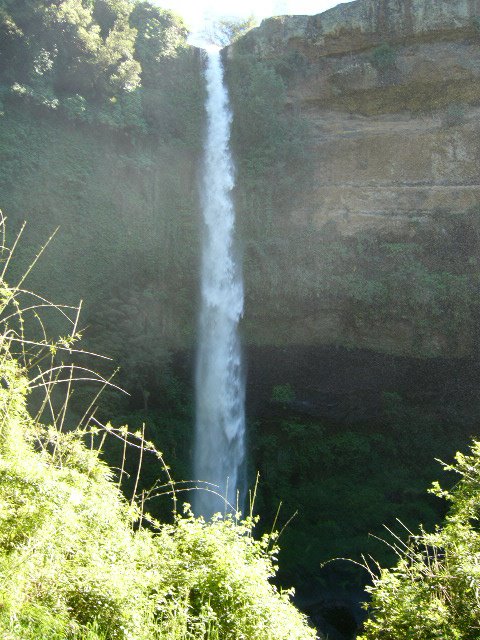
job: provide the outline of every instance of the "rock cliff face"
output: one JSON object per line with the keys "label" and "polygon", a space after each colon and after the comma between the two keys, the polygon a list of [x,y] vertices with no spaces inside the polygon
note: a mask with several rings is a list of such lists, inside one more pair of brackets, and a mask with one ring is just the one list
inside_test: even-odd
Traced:
{"label": "rock cliff face", "polygon": [[[292,312],[287,305],[274,316],[281,343],[344,344],[404,355],[445,356],[472,356],[476,349],[477,234],[480,197],[479,171],[480,149],[480,1],[360,0],[340,5],[318,16],[281,17],[268,19],[227,51],[230,61],[245,54],[272,64],[289,66],[287,109],[305,116],[310,125],[312,148],[312,184],[278,221],[289,240],[277,268],[287,277],[292,257],[301,255],[311,281],[336,280],[325,296],[320,285],[320,301],[306,305],[306,312]],[[261,327],[271,328],[272,319],[258,319],[249,336],[253,342],[269,342]],[[332,258],[332,242],[339,248]],[[326,272],[326,260],[335,265]]]}
{"label": "rock cliff face", "polygon": [[475,31],[475,21],[480,13],[480,2],[475,0],[386,0],[358,0],[354,2],[343,3],[321,14],[314,16],[288,16],[266,19],[258,29],[251,31],[247,37],[261,55],[278,55],[288,48],[309,51],[312,57],[346,54],[369,48],[386,41],[393,42],[404,42],[408,39],[429,41],[447,37],[458,38],[458,31],[463,30],[469,32]]}
{"label": "rock cliff face", "polygon": [[[248,414],[258,420],[258,429],[252,432],[252,465],[265,478],[267,503],[289,496],[304,518],[287,542],[294,561],[311,578],[307,593],[316,580],[314,554],[351,557],[351,553],[324,551],[333,539],[353,534],[343,548],[356,546],[353,539],[358,531],[358,549],[366,549],[366,534],[406,509],[418,507],[414,527],[430,511],[415,488],[407,489],[412,477],[427,487],[435,473],[429,466],[430,459],[450,457],[454,447],[463,448],[477,428],[480,411],[478,353],[480,255],[480,1],[357,0],[316,16],[279,17],[267,20],[227,50],[235,122],[244,117],[249,101],[236,100],[250,68],[257,64],[253,96],[258,99],[243,130],[245,141],[239,148],[239,219],[243,230],[246,301],[245,327],[249,367],[247,382]],[[305,154],[296,153],[306,179],[299,189],[292,183],[291,197],[277,198],[270,210],[257,204],[250,192],[275,193],[290,174],[280,163],[256,185],[241,165],[245,144],[259,150],[268,114],[260,109],[260,90],[270,77],[262,68],[281,74],[287,87],[282,112],[302,120],[308,131]],[[340,438],[333,471],[328,468],[328,436]],[[288,128],[278,128],[273,148],[290,135]],[[372,463],[378,442],[385,443],[380,465]],[[355,478],[348,491],[340,497],[345,478]],[[350,494],[365,502],[349,508]],[[322,615],[328,618],[328,598],[324,594]],[[329,517],[340,527],[336,533],[329,532]],[[298,449],[303,424],[306,448]],[[333,501],[320,494],[326,486]]]}

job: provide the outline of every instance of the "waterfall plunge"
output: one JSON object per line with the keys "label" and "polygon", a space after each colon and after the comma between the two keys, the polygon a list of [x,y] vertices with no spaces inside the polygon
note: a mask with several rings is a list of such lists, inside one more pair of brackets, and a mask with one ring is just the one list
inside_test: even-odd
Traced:
{"label": "waterfall plunge", "polygon": [[[196,417],[195,478],[218,486],[209,488],[226,498],[231,505],[236,506],[238,493],[241,505],[242,500],[245,451],[245,419],[244,410],[245,392],[238,324],[243,312],[243,286],[240,271],[235,261],[233,240],[235,215],[231,194],[234,183],[234,171],[229,145],[231,117],[227,90],[224,84],[222,63],[219,49],[208,49],[206,71],[207,95],[206,106],[208,126],[206,139],[203,184],[203,212],[205,231],[203,242],[199,339],[196,370]],[[211,516],[215,511],[225,511],[225,501],[209,491],[200,490],[195,493],[194,510],[197,515]]]}

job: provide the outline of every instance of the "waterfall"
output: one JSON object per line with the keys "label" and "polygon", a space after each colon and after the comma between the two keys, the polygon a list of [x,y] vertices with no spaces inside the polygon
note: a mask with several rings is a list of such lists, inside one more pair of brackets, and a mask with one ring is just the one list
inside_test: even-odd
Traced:
{"label": "waterfall", "polygon": [[[202,188],[204,231],[202,254],[199,338],[196,368],[196,408],[195,479],[217,486],[204,485],[224,496],[232,506],[236,506],[238,493],[241,503],[244,490],[245,434],[245,389],[238,324],[243,312],[243,285],[239,267],[235,259],[234,236],[235,214],[231,193],[234,186],[234,169],[229,145],[231,118],[227,90],[224,82],[221,55],[218,49],[209,48],[206,53],[207,60],[205,73],[207,90],[206,106],[207,118],[207,133],[204,151],[204,170]],[[211,516],[215,512],[225,510],[225,502],[211,491],[200,490],[195,492],[194,510],[197,515]]]}

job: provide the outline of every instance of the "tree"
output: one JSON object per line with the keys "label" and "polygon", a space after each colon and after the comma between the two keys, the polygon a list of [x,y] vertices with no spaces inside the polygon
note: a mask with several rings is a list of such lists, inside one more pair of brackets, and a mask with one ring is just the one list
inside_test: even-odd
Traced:
{"label": "tree", "polygon": [[243,20],[236,18],[230,18],[226,17],[210,23],[201,35],[201,39],[208,43],[214,44],[223,47],[235,42],[258,24],[255,17],[253,15]]}
{"label": "tree", "polygon": [[158,71],[158,66],[163,60],[174,58],[186,45],[188,31],[182,19],[174,13],[155,6],[147,2],[139,2],[135,7],[130,16],[130,25],[138,31],[135,43],[135,56],[141,62],[145,77]]}

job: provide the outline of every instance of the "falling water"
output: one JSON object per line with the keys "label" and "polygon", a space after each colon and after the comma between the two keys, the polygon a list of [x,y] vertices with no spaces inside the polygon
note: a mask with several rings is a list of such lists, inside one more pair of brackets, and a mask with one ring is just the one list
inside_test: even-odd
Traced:
{"label": "falling water", "polygon": [[[196,419],[195,478],[217,486],[211,488],[226,498],[231,505],[236,506],[237,496],[243,497],[242,479],[245,455],[245,422],[244,407],[245,393],[238,325],[243,312],[243,287],[240,271],[235,259],[234,238],[235,213],[231,193],[234,183],[234,170],[229,146],[231,118],[226,87],[224,83],[220,50],[211,48],[207,52],[206,76],[207,92],[206,106],[207,118],[203,183],[203,214],[205,230],[203,245],[201,280],[201,301],[199,339],[196,370]],[[197,515],[209,516],[225,509],[225,502],[214,493],[206,491],[196,491],[194,509]]]}

